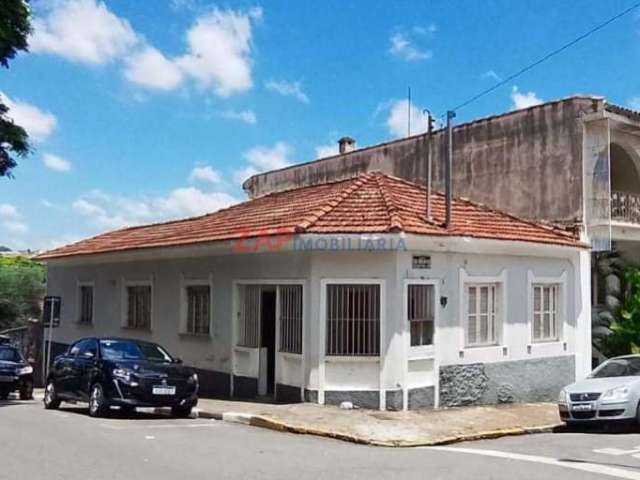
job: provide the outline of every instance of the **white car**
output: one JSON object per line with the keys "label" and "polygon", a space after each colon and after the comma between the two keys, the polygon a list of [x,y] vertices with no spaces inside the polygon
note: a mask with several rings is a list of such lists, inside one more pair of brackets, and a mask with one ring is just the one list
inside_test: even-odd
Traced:
{"label": "white car", "polygon": [[559,411],[561,419],[569,425],[597,421],[632,420],[640,424],[640,355],[628,355],[610,359],[599,366],[585,379],[567,386],[560,393],[558,401]]}

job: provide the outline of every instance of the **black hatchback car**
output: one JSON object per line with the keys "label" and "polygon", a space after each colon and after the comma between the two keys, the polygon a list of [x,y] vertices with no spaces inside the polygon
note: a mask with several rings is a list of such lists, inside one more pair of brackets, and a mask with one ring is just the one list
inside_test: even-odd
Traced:
{"label": "black hatchback car", "polygon": [[105,416],[109,411],[111,406],[117,406],[126,412],[132,411],[137,407],[171,407],[174,416],[185,417],[190,415],[193,407],[197,406],[198,377],[194,370],[182,364],[181,360],[173,358],[163,347],[154,343],[137,340],[117,338],[84,338],[73,343],[65,354],[56,358],[48,376],[44,399],[45,409],[57,409],[62,401],[74,401],[89,402],[89,414],[94,417]]}
{"label": "black hatchback car", "polygon": [[18,391],[21,400],[30,400],[33,396],[33,369],[24,358],[19,350],[7,344],[0,344],[0,400],[6,400],[11,392]]}

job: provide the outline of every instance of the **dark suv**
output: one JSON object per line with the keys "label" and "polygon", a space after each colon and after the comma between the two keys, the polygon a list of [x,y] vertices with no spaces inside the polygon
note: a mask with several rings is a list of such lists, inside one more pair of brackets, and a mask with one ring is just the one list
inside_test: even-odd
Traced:
{"label": "dark suv", "polygon": [[0,344],[0,400],[6,400],[11,392],[18,391],[21,400],[30,400],[33,396],[33,368],[26,361],[18,349],[6,344]]}
{"label": "dark suv", "polygon": [[180,360],[174,358],[162,347],[153,343],[137,340],[114,338],[84,338],[73,343],[65,354],[56,358],[52,366],[47,381],[44,400],[45,409],[56,409],[64,400],[89,402],[89,414],[94,417],[105,416],[109,411],[111,406],[117,406],[126,412],[132,411],[137,407],[171,407],[174,416],[188,417],[197,403],[198,383],[198,376],[191,368],[184,366]]}

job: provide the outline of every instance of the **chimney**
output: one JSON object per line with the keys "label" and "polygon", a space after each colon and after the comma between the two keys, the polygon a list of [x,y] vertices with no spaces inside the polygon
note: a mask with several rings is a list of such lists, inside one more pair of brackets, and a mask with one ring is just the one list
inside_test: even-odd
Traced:
{"label": "chimney", "polygon": [[339,148],[339,152],[340,154],[344,154],[352,151],[355,150],[355,140],[350,137],[346,136],[341,138],[338,141]]}

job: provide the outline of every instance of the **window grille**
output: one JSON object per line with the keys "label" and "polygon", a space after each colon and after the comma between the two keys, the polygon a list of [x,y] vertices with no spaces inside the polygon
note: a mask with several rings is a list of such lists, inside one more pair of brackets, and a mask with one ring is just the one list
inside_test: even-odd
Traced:
{"label": "window grille", "polygon": [[197,335],[208,335],[210,332],[210,285],[192,285],[186,287],[187,311],[186,333]]}
{"label": "window grille", "polygon": [[302,285],[284,285],[279,287],[280,301],[280,351],[289,353],[302,354],[302,324],[303,310]]}
{"label": "window grille", "polygon": [[408,319],[410,323],[410,342],[411,346],[415,346],[432,345],[433,341],[434,326],[435,294],[433,285],[419,284],[413,284],[408,286],[407,299],[407,305]]}
{"label": "window grille", "polygon": [[380,351],[380,286],[372,284],[335,284],[327,286],[327,324],[326,351],[328,356],[378,356]]}
{"label": "window grille", "polygon": [[127,286],[127,320],[126,327],[134,329],[150,329],[151,325],[152,295],[152,287],[148,285]]}
{"label": "window grille", "polygon": [[93,286],[83,285],[79,287],[80,299],[80,309],[79,314],[78,323],[83,324],[93,324],[93,311],[94,291]]}
{"label": "window grille", "polygon": [[558,318],[559,292],[559,285],[555,284],[552,285],[547,284],[543,285],[533,285],[533,322],[532,326],[533,332],[533,340],[536,342],[553,341],[559,339]]}
{"label": "window grille", "polygon": [[480,284],[467,286],[467,346],[479,346],[496,345],[498,342],[497,329],[497,295],[498,287],[494,284]]}
{"label": "window grille", "polygon": [[241,287],[241,304],[239,328],[238,345],[246,347],[257,348],[260,344],[260,324],[261,302],[262,288],[258,285],[246,285]]}

